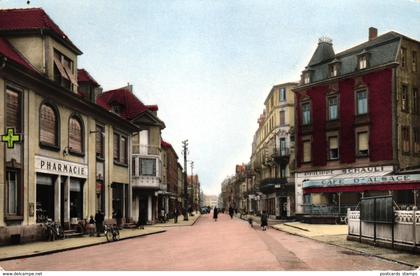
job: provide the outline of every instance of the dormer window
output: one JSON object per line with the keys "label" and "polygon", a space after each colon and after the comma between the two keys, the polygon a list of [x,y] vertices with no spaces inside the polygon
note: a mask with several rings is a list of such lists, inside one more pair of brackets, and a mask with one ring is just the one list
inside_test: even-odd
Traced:
{"label": "dormer window", "polygon": [[358,55],[358,68],[359,70],[366,69],[368,66],[368,53],[365,51],[362,52],[362,53]]}
{"label": "dormer window", "polygon": [[112,108],[112,112],[113,112],[119,115],[121,112],[121,106],[117,104],[113,104],[111,108]]}
{"label": "dormer window", "polygon": [[311,80],[310,77],[310,72],[307,71],[303,73],[303,83],[305,84],[309,84]]}
{"label": "dormer window", "polygon": [[335,62],[331,64],[330,65],[329,67],[330,71],[330,77],[337,77],[339,74],[339,62]]}
{"label": "dormer window", "polygon": [[72,91],[75,91],[77,86],[77,80],[74,73],[74,65],[73,61],[58,51],[54,49],[54,81],[56,82],[63,87],[68,89]]}

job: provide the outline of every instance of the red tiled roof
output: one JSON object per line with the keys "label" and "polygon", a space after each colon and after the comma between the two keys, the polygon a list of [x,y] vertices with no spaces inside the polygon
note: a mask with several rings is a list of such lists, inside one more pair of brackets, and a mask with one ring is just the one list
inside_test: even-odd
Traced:
{"label": "red tiled roof", "polygon": [[147,108],[151,111],[158,111],[158,105],[146,105]]}
{"label": "red tiled roof", "polygon": [[102,93],[97,99],[97,104],[109,111],[112,109],[112,105],[116,104],[121,107],[121,111],[120,115],[124,118],[128,120],[132,120],[140,114],[144,112],[149,109],[131,92],[125,88],[121,88],[112,90]]}
{"label": "red tiled roof", "polygon": [[83,69],[78,69],[78,83],[82,83],[85,82],[90,83],[96,86],[100,86],[99,85],[96,81],[86,70],[82,68]]}
{"label": "red tiled roof", "polygon": [[19,31],[42,30],[48,30],[52,32],[74,47],[79,51],[80,51],[70,40],[64,32],[54,22],[46,13],[43,9],[39,8],[30,8],[28,9],[8,9],[0,10],[0,31]]}
{"label": "red tiled roof", "polygon": [[168,149],[172,147],[173,146],[169,143],[163,140],[161,140],[161,147],[166,148],[164,149]]}
{"label": "red tiled roof", "polygon": [[28,69],[34,72],[36,72],[36,71],[32,65],[22,57],[18,51],[4,38],[0,37],[0,55],[4,56],[8,59],[23,66]]}

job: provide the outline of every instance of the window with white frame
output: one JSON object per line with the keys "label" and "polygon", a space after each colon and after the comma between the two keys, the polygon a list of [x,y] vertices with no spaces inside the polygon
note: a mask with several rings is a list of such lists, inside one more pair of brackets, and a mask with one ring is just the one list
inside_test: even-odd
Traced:
{"label": "window with white frame", "polygon": [[286,89],[284,88],[280,88],[279,93],[280,97],[279,97],[281,102],[284,101],[286,101]]}
{"label": "window with white frame", "polygon": [[305,102],[303,103],[302,104],[302,124],[305,125],[309,125],[311,122],[311,115],[310,104],[309,102]]}
{"label": "window with white frame", "polygon": [[328,97],[328,119],[330,120],[334,120],[338,119],[338,96],[330,96],[332,97]]}
{"label": "window with white frame", "polygon": [[364,54],[364,55],[359,56],[358,61],[358,65],[359,69],[363,69],[367,68],[367,55]]}
{"label": "window with white frame", "polygon": [[335,160],[339,159],[339,148],[338,137],[336,136],[331,136],[329,137],[328,138],[328,148],[329,160]]}
{"label": "window with white frame", "polygon": [[148,158],[140,158],[140,175],[147,176],[156,176],[156,159]]}
{"label": "window with white frame", "polygon": [[369,146],[368,137],[368,133],[367,131],[357,132],[357,156],[368,156],[369,154]]}
{"label": "window with white frame", "polygon": [[357,115],[366,114],[368,113],[368,97],[366,89],[361,91],[357,91],[356,93],[356,97],[357,107],[356,105],[357,110],[356,111]]}
{"label": "window with white frame", "polygon": [[311,162],[311,141],[309,140],[304,140],[302,144],[303,146],[303,160],[302,160],[304,163]]}

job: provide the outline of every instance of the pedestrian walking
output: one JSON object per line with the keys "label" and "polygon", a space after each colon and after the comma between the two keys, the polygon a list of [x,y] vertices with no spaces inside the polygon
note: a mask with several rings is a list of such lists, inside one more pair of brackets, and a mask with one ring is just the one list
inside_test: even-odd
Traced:
{"label": "pedestrian walking", "polygon": [[102,210],[98,210],[95,216],[95,220],[96,228],[97,237],[101,236],[100,235],[103,231],[103,226],[104,216],[101,211]]}
{"label": "pedestrian walking", "polygon": [[177,223],[178,221],[179,211],[177,207],[176,207],[174,211],[174,223]]}
{"label": "pedestrian walking", "polygon": [[121,229],[122,221],[122,214],[120,209],[117,209],[115,213],[116,220],[117,226],[120,230]]}
{"label": "pedestrian walking", "polygon": [[234,211],[234,209],[232,207],[229,207],[229,214],[232,220],[233,217]]}
{"label": "pedestrian walking", "polygon": [[266,212],[267,211],[263,211],[262,215],[261,216],[261,227],[263,231],[266,231],[268,223],[268,216]]}
{"label": "pedestrian walking", "polygon": [[213,217],[215,221],[217,221],[218,215],[218,211],[217,207],[214,207],[213,213]]}

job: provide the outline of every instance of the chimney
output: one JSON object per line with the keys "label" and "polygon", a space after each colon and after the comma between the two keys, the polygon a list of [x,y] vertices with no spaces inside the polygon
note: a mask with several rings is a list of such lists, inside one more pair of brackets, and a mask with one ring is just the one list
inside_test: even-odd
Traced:
{"label": "chimney", "polygon": [[369,41],[370,41],[377,38],[377,36],[378,30],[375,28],[374,27],[370,27],[369,30]]}

